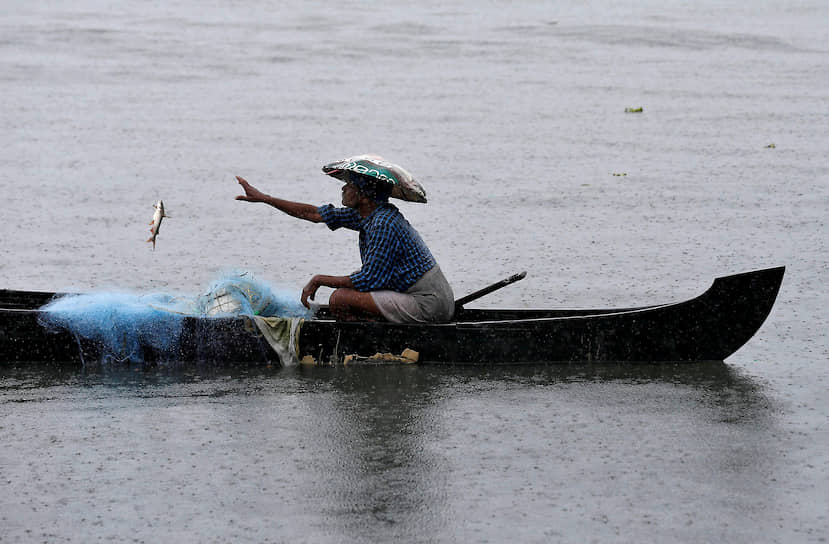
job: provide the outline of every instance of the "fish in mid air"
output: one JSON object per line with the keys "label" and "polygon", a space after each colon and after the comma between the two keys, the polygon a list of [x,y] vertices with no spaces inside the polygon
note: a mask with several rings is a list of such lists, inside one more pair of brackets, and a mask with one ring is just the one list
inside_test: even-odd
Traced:
{"label": "fish in mid air", "polygon": [[153,243],[153,251],[155,248],[155,244],[163,218],[168,217],[165,213],[163,202],[160,199],[154,206],[155,210],[152,221],[148,224],[152,225],[150,229],[152,235],[146,240]]}

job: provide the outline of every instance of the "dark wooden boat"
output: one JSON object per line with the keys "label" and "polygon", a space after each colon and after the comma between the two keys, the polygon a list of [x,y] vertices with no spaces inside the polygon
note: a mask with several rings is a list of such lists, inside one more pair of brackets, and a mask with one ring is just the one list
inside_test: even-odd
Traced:
{"label": "dark wooden boat", "polygon": [[[717,278],[708,290],[697,297],[683,302],[624,309],[545,310],[541,309],[468,309],[459,304],[454,322],[443,324],[394,324],[378,322],[342,322],[331,319],[323,309],[318,319],[303,322],[298,338],[300,358],[309,356],[319,363],[338,363],[348,356],[369,357],[379,353],[400,354],[407,349],[417,351],[419,363],[440,364],[619,362],[673,361],[678,362],[723,361],[741,347],[756,333],[771,311],[786,269],[780,267]],[[0,295],[0,364],[48,363],[61,364],[97,360],[101,348],[66,331],[49,332],[39,323],[40,307],[55,297],[54,293],[1,290]],[[176,353],[161,354],[148,347],[143,356],[148,363],[163,360],[233,363],[278,362],[278,357],[245,316],[226,318],[185,317]]]}

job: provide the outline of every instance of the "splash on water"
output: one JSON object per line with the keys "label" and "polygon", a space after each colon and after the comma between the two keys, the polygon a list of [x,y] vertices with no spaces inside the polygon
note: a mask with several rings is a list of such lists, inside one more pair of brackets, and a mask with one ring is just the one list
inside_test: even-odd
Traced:
{"label": "splash on water", "polygon": [[214,281],[205,292],[197,296],[175,296],[167,294],[140,294],[105,292],[63,296],[42,307],[40,323],[51,330],[68,330],[79,340],[95,343],[101,352],[101,362],[144,362],[148,348],[164,359],[174,360],[178,351],[184,317],[190,316],[212,318],[239,315],[252,315],[311,318],[312,314],[299,303],[297,293],[287,289],[276,289],[246,273],[231,272]]}

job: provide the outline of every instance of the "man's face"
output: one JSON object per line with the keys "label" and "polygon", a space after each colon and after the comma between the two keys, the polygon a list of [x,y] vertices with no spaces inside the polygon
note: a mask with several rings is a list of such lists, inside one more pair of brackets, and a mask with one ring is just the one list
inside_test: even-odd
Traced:
{"label": "man's face", "polygon": [[349,182],[343,185],[342,192],[342,202],[344,206],[355,209],[358,207],[359,201],[359,192],[357,187],[353,183]]}

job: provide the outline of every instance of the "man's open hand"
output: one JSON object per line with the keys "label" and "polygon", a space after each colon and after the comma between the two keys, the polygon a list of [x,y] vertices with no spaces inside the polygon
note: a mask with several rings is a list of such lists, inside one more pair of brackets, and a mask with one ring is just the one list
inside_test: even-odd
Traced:
{"label": "man's open hand", "polygon": [[238,182],[242,187],[246,195],[241,195],[234,197],[238,200],[252,202],[264,202],[266,195],[251,185],[243,178],[239,176],[235,176]]}

